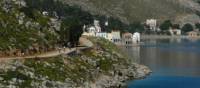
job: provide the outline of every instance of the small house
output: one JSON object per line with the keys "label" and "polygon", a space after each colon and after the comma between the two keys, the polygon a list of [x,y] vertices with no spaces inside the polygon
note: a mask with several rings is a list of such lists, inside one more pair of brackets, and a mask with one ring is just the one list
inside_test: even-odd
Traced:
{"label": "small house", "polygon": [[180,29],[170,29],[169,31],[171,35],[181,35],[181,33],[182,33]]}
{"label": "small house", "polygon": [[132,45],[133,43],[133,35],[132,34],[127,32],[127,33],[122,34],[122,43],[125,45]]}
{"label": "small house", "polygon": [[188,37],[198,37],[198,32],[194,31],[189,31],[191,32],[187,32]]}

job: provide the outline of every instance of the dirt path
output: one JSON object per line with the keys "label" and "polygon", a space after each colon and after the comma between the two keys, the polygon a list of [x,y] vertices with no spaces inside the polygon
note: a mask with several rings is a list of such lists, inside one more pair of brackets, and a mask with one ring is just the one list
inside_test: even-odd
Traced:
{"label": "dirt path", "polygon": [[38,58],[44,58],[53,57],[65,54],[68,54],[77,50],[80,50],[92,47],[93,45],[93,43],[86,38],[81,37],[80,40],[80,42],[81,46],[84,46],[82,47],[78,47],[69,49],[70,48],[63,48],[59,50],[52,51],[41,54],[35,55],[26,56],[22,57],[4,57],[0,58],[0,61],[8,60],[15,59],[23,59]]}

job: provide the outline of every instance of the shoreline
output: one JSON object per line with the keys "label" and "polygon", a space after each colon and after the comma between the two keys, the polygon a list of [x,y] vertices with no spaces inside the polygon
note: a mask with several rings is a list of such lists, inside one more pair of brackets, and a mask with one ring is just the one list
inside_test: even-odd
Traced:
{"label": "shoreline", "polygon": [[[102,74],[99,78],[95,80],[96,82],[94,83],[89,84],[93,87],[90,88],[127,88],[128,84],[126,83],[131,80],[137,80],[145,78],[152,73],[152,72],[148,66],[147,68],[147,66],[135,63],[130,63],[128,58],[127,57],[127,62],[128,64],[119,65],[121,64],[117,63],[119,64],[115,64],[115,69],[113,69],[110,71],[111,75],[106,75]],[[125,55],[126,56],[123,52],[122,54],[123,54],[122,58]],[[121,50],[117,45],[116,44],[117,48],[119,48]],[[122,56],[117,56],[120,57]],[[113,42],[112,44],[114,44]],[[83,88],[85,88],[84,86]]]}
{"label": "shoreline", "polygon": [[175,36],[167,35],[141,35],[141,39],[200,39],[200,36],[195,37],[191,37],[183,35],[173,35]]}
{"label": "shoreline", "polygon": [[[69,55],[62,55],[58,57],[47,58],[45,59],[40,58],[36,59],[32,58],[33,59],[24,59],[8,60],[0,65],[0,70],[2,71],[0,77],[0,83],[0,87],[8,88],[8,86],[17,87],[37,87],[48,88],[51,83],[51,87],[60,88],[126,88],[128,81],[133,80],[141,79],[147,77],[152,71],[146,66],[135,63],[130,63],[126,57],[114,44],[103,39],[97,38],[91,38],[91,40],[95,45],[89,49],[83,50],[78,53],[79,54],[73,55],[75,54]],[[16,74],[24,76],[19,78]],[[26,77],[26,79],[22,78]],[[15,74],[12,74],[14,72]]]}
{"label": "shoreline", "polygon": [[[126,88],[128,86],[127,82],[131,80],[137,80],[146,78],[146,77],[152,73],[152,71],[147,67],[143,65],[135,64],[133,64],[133,67],[129,67],[128,69],[120,69],[123,70],[119,73],[121,74],[115,74],[111,76],[109,76],[103,75],[99,77],[95,83],[91,83],[90,86],[92,88]],[[85,88],[84,86],[83,88]]]}

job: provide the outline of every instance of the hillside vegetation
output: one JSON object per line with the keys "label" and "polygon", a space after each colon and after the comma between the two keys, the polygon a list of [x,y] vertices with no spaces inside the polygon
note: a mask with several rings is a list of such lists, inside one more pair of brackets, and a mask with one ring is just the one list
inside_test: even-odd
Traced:
{"label": "hillside vegetation", "polygon": [[[0,53],[0,57],[9,56],[20,56],[45,52],[49,51],[54,50],[59,47],[65,46],[67,42],[71,42],[73,44],[77,44],[79,38],[81,34],[82,26],[81,24],[87,23],[91,21],[90,14],[81,10],[81,9],[74,7],[68,6],[58,2],[54,2],[54,0],[15,0],[0,0]],[[42,13],[45,12],[49,14],[45,15]]]}
{"label": "hillside vegetation", "polygon": [[61,56],[49,58],[38,58],[22,60],[9,60],[1,64],[0,65],[0,87],[3,88],[60,88],[125,88],[126,84],[125,81],[134,79],[144,77],[151,72],[146,66],[142,66],[134,63],[129,62],[125,55],[118,49],[116,45],[104,39],[98,38],[88,38],[94,43],[94,47],[81,51],[77,54],[70,54],[66,56]]}
{"label": "hillside vegetation", "polygon": [[163,20],[166,19],[173,19],[180,15],[182,15],[192,13],[190,9],[193,7],[188,6],[191,0],[62,0],[60,1],[65,1],[65,3],[72,5],[77,5],[81,7],[85,10],[87,10],[93,13],[94,14],[104,14],[109,16],[113,16],[119,18],[124,22],[142,21],[149,18],[155,18]]}
{"label": "hillside vegetation", "polygon": [[24,9],[25,9],[25,4],[23,5],[19,5],[17,1],[16,2],[8,1],[1,0],[0,3],[0,36],[1,34],[0,41],[0,56],[5,55],[11,55],[10,51],[13,54],[17,54],[18,49],[21,49],[24,53],[28,51],[26,50],[32,50],[34,46],[37,46],[39,48],[38,44],[39,46],[40,44],[40,48],[44,48],[46,45],[46,48],[53,46],[58,41],[54,41],[58,39],[58,35],[54,32],[53,27],[50,27],[50,17],[46,16],[43,16],[39,11],[35,10],[32,11],[33,15],[35,18],[34,19],[27,16]]}

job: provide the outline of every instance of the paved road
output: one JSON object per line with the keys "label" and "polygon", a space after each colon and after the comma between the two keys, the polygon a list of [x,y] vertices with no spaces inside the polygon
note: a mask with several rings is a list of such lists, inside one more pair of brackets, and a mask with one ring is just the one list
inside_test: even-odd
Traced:
{"label": "paved road", "polygon": [[68,54],[77,50],[77,49],[80,50],[92,47],[93,45],[93,43],[86,38],[82,37],[80,39],[80,45],[84,47],[70,48],[72,49],[67,48],[63,48],[59,50],[52,51],[41,54],[35,55],[26,56],[22,57],[4,57],[0,58],[0,61],[8,60],[13,59],[23,59],[38,58],[45,58],[58,56],[64,54]]}

